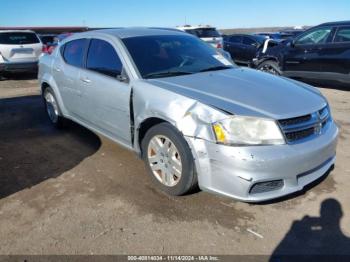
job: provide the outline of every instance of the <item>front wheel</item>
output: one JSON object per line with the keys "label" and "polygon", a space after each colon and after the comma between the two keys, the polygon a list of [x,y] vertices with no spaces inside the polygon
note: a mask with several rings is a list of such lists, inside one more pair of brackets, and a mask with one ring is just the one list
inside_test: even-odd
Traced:
{"label": "front wheel", "polygon": [[269,60],[260,64],[257,68],[258,70],[269,73],[271,74],[280,76],[282,73],[279,67],[277,62],[270,60]]}
{"label": "front wheel", "polygon": [[193,156],[187,143],[182,134],[171,125],[167,123],[161,123],[151,128],[146,134],[141,144],[142,150],[142,156],[149,174],[151,175],[152,179],[158,188],[170,195],[180,196],[190,192],[197,187],[197,177],[195,172]]}

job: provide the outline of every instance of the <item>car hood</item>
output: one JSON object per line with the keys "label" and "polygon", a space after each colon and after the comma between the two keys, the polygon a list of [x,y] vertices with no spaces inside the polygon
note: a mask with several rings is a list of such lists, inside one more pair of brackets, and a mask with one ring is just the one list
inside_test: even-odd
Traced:
{"label": "car hood", "polygon": [[200,102],[227,112],[231,114],[235,114],[251,116],[266,117],[276,119],[282,119],[305,115],[319,110],[323,107],[327,105],[327,101],[316,89],[312,87],[294,80],[276,76],[251,69],[243,68],[232,69],[181,76],[147,80],[149,83],[196,100]]}

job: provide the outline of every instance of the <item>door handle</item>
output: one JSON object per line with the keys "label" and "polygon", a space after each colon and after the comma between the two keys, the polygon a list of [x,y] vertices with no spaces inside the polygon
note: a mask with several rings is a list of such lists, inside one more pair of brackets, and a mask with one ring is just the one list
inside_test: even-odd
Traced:
{"label": "door handle", "polygon": [[61,69],[58,67],[54,67],[54,70],[57,72],[61,72]]}
{"label": "door handle", "polygon": [[85,83],[91,83],[91,80],[85,77],[86,78],[80,78],[81,81]]}

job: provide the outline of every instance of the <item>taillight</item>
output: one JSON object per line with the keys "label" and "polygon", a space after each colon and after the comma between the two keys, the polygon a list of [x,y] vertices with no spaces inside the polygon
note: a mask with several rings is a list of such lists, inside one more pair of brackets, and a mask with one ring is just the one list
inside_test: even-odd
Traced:
{"label": "taillight", "polygon": [[48,54],[52,54],[55,49],[55,46],[51,46],[47,48],[47,50]]}
{"label": "taillight", "polygon": [[46,53],[47,55],[48,51],[48,46],[47,45],[43,45],[42,49],[42,53]]}
{"label": "taillight", "polygon": [[217,46],[218,49],[222,49],[223,47],[221,43],[218,43]]}

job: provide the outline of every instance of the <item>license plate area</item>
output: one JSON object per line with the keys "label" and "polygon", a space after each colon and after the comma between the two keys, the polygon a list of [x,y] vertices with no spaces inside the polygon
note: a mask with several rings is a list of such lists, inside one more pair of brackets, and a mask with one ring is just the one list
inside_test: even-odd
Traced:
{"label": "license plate area", "polygon": [[12,52],[14,54],[32,54],[34,50],[31,48],[21,48],[19,49],[13,49]]}

